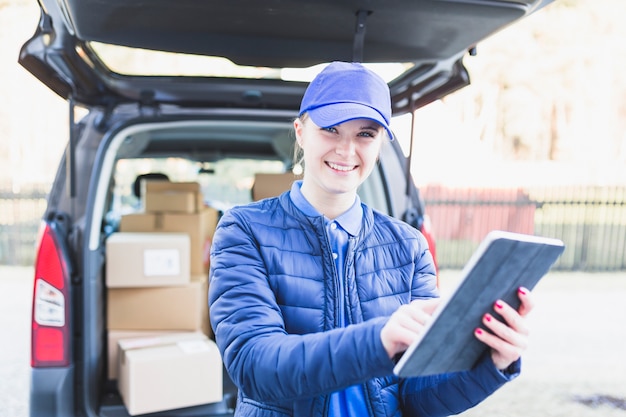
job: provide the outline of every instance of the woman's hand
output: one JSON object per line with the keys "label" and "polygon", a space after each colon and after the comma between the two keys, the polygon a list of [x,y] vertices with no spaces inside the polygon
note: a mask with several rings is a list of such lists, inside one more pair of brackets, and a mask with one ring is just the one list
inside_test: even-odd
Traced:
{"label": "woman's hand", "polygon": [[388,321],[382,329],[380,334],[381,340],[390,358],[406,350],[422,331],[424,327],[430,320],[433,312],[439,303],[440,299],[429,299],[427,300],[415,300],[408,304],[400,306],[390,317]]}
{"label": "woman's hand", "polygon": [[521,305],[517,311],[505,302],[499,300],[494,303],[494,310],[502,317],[502,321],[498,319],[488,312],[483,317],[482,324],[494,334],[492,334],[480,328],[475,329],[475,337],[491,348],[491,357],[497,369],[504,370],[510,365],[521,357],[521,355],[528,345],[529,330],[526,323],[525,318],[533,308],[533,301],[530,293],[528,289],[522,287],[518,289],[518,296],[521,301]]}

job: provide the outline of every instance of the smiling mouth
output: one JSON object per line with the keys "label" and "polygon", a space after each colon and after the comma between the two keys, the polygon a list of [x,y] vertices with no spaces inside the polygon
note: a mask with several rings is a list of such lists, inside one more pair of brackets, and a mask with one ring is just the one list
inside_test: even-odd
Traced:
{"label": "smiling mouth", "polygon": [[331,168],[335,170],[343,172],[347,172],[355,170],[358,167],[355,165],[348,166],[344,165],[340,165],[330,162],[326,162],[327,165]]}

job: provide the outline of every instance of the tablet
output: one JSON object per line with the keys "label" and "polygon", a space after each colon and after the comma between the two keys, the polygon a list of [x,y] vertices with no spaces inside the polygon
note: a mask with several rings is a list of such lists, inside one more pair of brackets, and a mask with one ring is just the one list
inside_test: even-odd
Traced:
{"label": "tablet", "polygon": [[462,277],[457,286],[438,306],[434,312],[431,320],[420,336],[404,353],[394,368],[394,373],[401,377],[421,376],[468,370],[473,367],[488,347],[474,337],[474,330],[478,327],[482,327],[482,317],[487,311],[498,317],[493,310],[493,303],[500,298],[515,308],[519,308],[520,302],[516,291],[521,285],[531,290],[549,270],[564,250],[564,245],[561,240],[530,235],[499,231],[492,231],[483,240],[462,271]]}

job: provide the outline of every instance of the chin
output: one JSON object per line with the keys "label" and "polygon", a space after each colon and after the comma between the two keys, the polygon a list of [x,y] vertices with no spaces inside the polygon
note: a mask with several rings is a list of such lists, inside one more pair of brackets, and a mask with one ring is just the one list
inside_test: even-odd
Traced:
{"label": "chin", "polygon": [[334,181],[327,184],[325,188],[329,193],[333,194],[337,194],[356,193],[358,187],[358,183],[342,184],[338,181]]}

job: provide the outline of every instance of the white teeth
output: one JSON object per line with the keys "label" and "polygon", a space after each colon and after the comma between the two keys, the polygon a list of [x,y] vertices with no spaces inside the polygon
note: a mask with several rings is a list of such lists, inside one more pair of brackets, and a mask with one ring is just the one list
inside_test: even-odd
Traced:
{"label": "white teeth", "polygon": [[345,172],[350,171],[354,169],[354,166],[348,166],[338,165],[331,162],[328,162],[328,165],[333,169]]}

